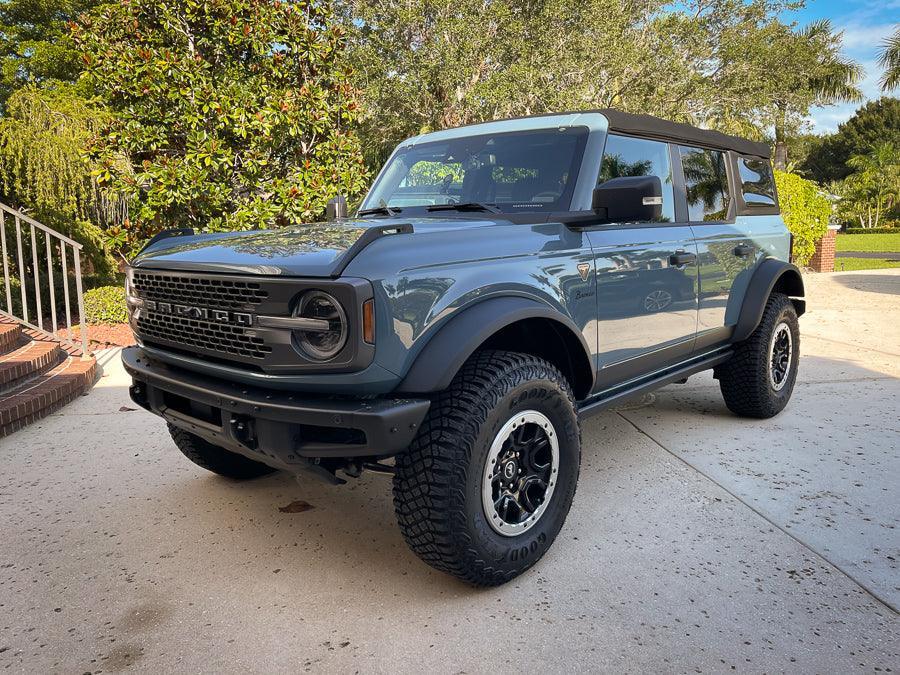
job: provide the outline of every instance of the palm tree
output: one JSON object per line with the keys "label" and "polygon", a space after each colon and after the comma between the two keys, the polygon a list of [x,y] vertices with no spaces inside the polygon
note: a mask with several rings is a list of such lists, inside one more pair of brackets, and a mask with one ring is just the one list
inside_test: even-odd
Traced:
{"label": "palm tree", "polygon": [[900,25],[898,25],[893,34],[883,42],[878,61],[879,65],[884,69],[884,73],[881,79],[881,86],[883,91],[888,91],[900,86]]}
{"label": "palm tree", "polygon": [[[865,74],[862,67],[854,61],[846,58],[840,53],[841,33],[835,33],[829,20],[824,19],[811,23],[795,34],[797,50],[809,54],[809,61],[799,76],[801,81],[795,84],[804,87],[812,96],[812,105],[824,106],[844,102],[857,102],[862,100],[863,96],[857,85]],[[775,138],[775,168],[784,171],[787,165],[787,149],[786,144],[788,121],[793,106],[786,100],[775,100],[776,113],[774,122]]]}
{"label": "palm tree", "polygon": [[867,212],[867,222],[869,227],[877,227],[882,215],[893,206],[900,186],[900,150],[888,141],[876,145],[865,155],[855,155],[846,162],[855,172],[851,177],[851,187],[856,190],[863,209]]}

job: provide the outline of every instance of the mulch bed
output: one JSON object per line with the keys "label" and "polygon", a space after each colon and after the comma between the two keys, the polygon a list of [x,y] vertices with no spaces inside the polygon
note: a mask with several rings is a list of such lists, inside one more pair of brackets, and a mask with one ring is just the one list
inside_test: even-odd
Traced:
{"label": "mulch bed", "polygon": [[[93,325],[88,327],[88,334],[91,350],[134,345],[135,343],[133,332],[127,323],[113,324]],[[71,340],[78,343],[80,339],[80,328],[76,326],[71,329]],[[70,332],[65,328],[59,331],[61,337],[68,337]]]}

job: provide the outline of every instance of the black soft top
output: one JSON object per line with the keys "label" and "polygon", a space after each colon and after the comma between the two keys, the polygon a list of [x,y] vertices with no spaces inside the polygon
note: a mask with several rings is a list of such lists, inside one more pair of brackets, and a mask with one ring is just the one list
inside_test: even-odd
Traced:
{"label": "black soft top", "polygon": [[756,156],[768,159],[770,155],[770,148],[767,143],[757,142],[738,137],[727,135],[716,131],[701,129],[690,125],[673,122],[648,115],[627,113],[611,109],[602,109],[594,111],[583,111],[601,113],[608,119],[610,131],[657,138],[664,140],[694,144],[735,151],[743,154]]}

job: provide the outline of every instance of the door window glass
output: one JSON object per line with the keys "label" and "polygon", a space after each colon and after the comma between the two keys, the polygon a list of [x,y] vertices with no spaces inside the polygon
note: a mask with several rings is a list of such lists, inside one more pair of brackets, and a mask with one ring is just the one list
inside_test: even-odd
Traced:
{"label": "door window glass", "polygon": [[749,206],[776,206],[774,178],[770,164],[766,159],[751,157],[739,157],[738,166],[742,189],[743,200]]}
{"label": "door window glass", "polygon": [[725,158],[725,152],[683,146],[679,146],[679,150],[683,169],[688,209],[689,220],[693,222],[702,221],[721,221],[727,218],[729,199]]}
{"label": "door window glass", "polygon": [[600,172],[598,185],[613,178],[632,176],[658,176],[661,180],[663,201],[660,221],[667,222],[674,221],[674,195],[671,168],[667,143],[610,134],[607,139]]}

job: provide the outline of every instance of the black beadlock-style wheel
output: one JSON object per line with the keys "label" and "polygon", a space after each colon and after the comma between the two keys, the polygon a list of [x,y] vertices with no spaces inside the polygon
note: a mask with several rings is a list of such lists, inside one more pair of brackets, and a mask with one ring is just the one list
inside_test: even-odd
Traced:
{"label": "black beadlock-style wheel", "polygon": [[224,449],[209,442],[183,429],[170,425],[168,426],[171,437],[181,452],[192,462],[209,471],[228,478],[238,480],[244,480],[260,477],[275,472],[276,469]]}
{"label": "black beadlock-style wheel", "polygon": [[394,483],[394,503],[400,529],[410,548],[429,565],[479,587],[506,583],[536,563],[553,542],[563,524],[574,497],[580,465],[580,428],[569,383],[553,365],[537,357],[513,352],[485,350],[470,357],[447,390],[437,395],[423,424],[408,451],[397,456]]}
{"label": "black beadlock-style wheel", "polygon": [[728,408],[737,415],[762,419],[771,417],[782,411],[789,401],[796,381],[799,361],[799,322],[794,305],[787,296],[775,292],[769,298],[759,325],[748,339],[736,345],[734,356],[716,369],[722,393]]}

